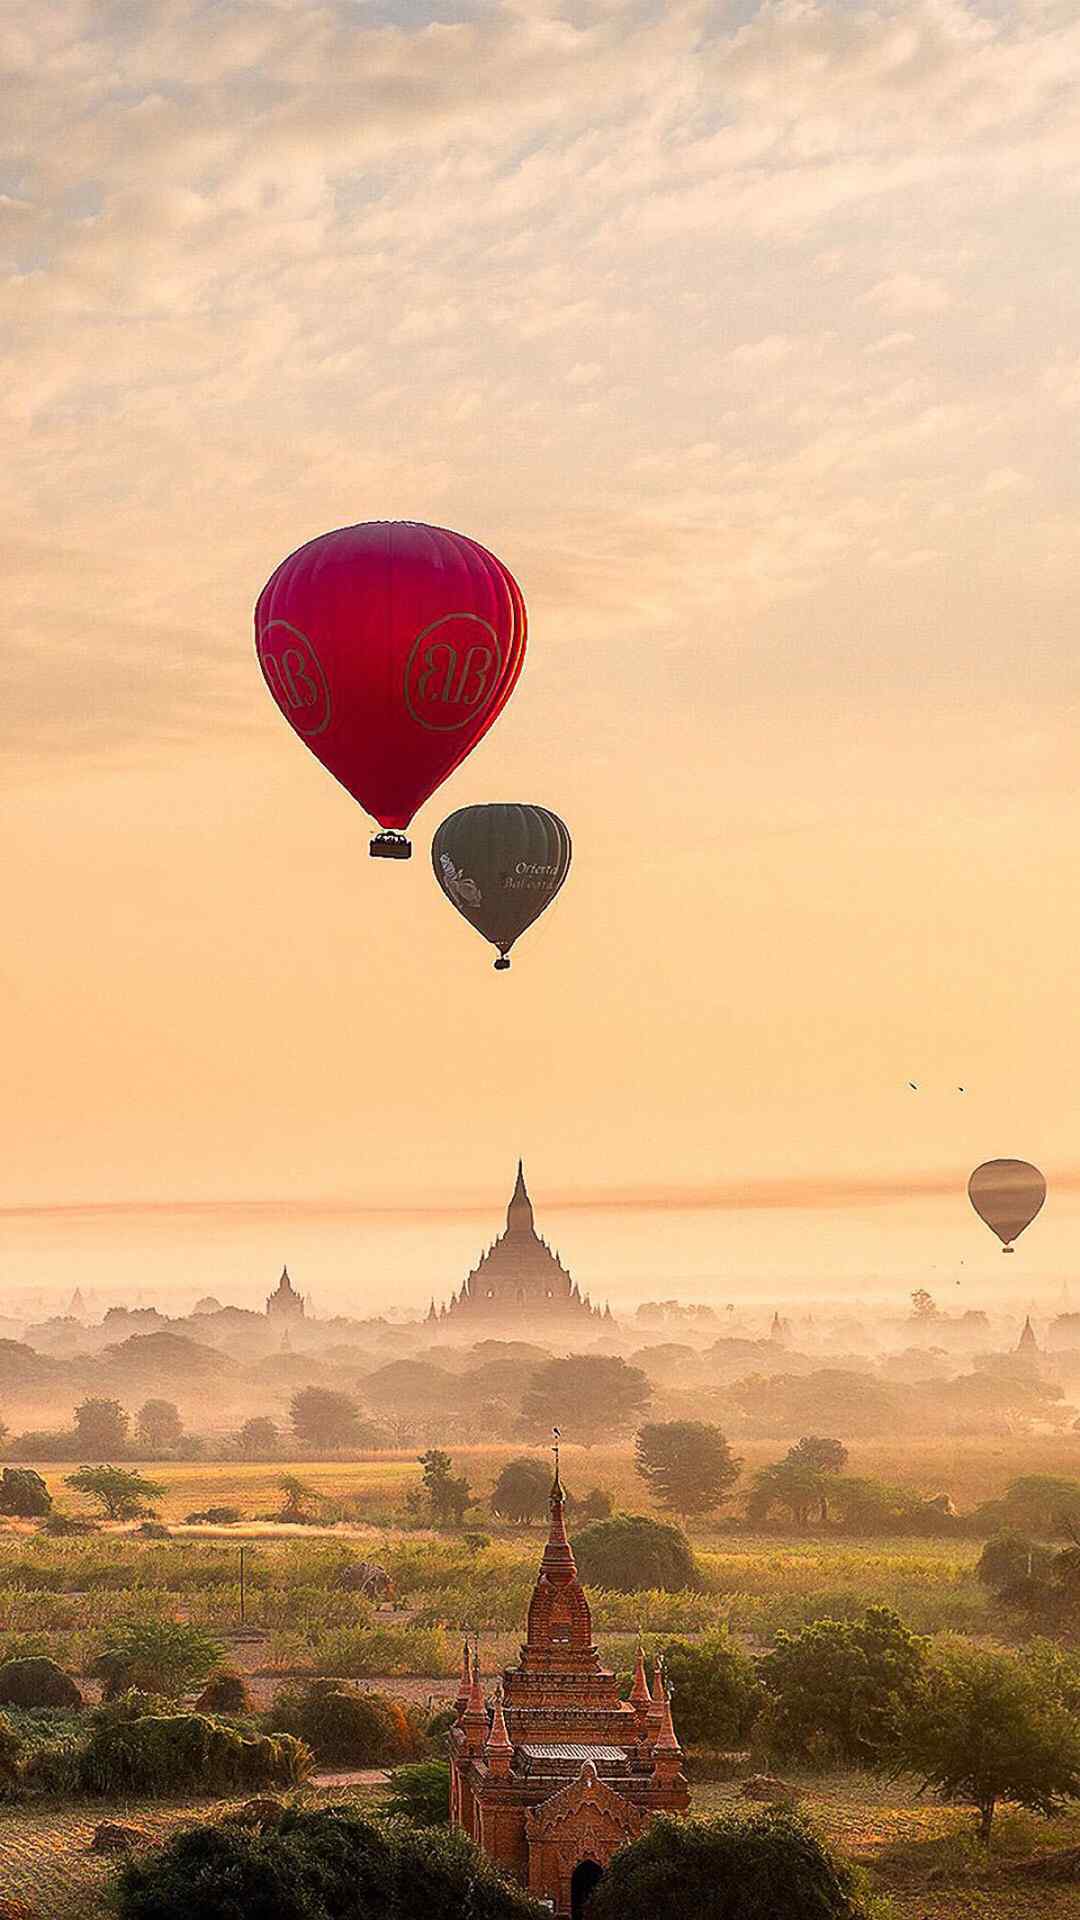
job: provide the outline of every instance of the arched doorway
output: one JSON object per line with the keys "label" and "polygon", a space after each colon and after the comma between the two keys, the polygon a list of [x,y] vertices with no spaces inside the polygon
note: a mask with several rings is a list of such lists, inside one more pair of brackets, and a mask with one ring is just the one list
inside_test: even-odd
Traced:
{"label": "arched doorway", "polygon": [[594,1860],[583,1860],[575,1867],[571,1880],[571,1912],[572,1920],[583,1920],[586,1910],[586,1904],[594,1889],[604,1876],[604,1870]]}

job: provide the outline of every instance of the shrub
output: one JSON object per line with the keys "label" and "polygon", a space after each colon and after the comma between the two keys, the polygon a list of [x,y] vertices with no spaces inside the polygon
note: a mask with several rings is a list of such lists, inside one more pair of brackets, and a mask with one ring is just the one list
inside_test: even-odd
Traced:
{"label": "shrub", "polygon": [[765,1698],[752,1661],[731,1640],[724,1630],[704,1636],[696,1645],[678,1641],[668,1644],[663,1655],[665,1676],[674,1690],[673,1708],[677,1732],[683,1744],[730,1748],[745,1744]]}
{"label": "shrub", "polygon": [[78,1687],[68,1674],[49,1658],[22,1658],[8,1661],[0,1667],[0,1705],[22,1708],[52,1708],[77,1709],[82,1707],[83,1699]]}
{"label": "shrub", "polygon": [[641,1838],[618,1853],[588,1904],[588,1920],[651,1920],[665,1912],[693,1915],[695,1920],[821,1920],[863,1920],[864,1911],[855,1898],[849,1869],[835,1861],[807,1824],[795,1814],[770,1809],[745,1820],[726,1815],[708,1820],[676,1821],[661,1815]]}
{"label": "shrub", "polygon": [[1024,1535],[1014,1531],[1005,1531],[994,1536],[984,1545],[976,1567],[976,1575],[981,1584],[999,1594],[1024,1580],[1046,1575],[1056,1557],[1053,1548],[1034,1542]]}
{"label": "shrub", "polygon": [[924,1646],[889,1608],[868,1608],[861,1621],[819,1620],[795,1634],[780,1632],[772,1651],[760,1662],[760,1676],[773,1699],[769,1717],[770,1742],[778,1751],[808,1759],[839,1757],[857,1764],[876,1764],[895,1751],[900,1728],[914,1698],[924,1665]]}
{"label": "shrub", "polygon": [[301,1741],[289,1737],[245,1734],[196,1712],[143,1717],[112,1725],[97,1725],[83,1749],[79,1769],[81,1785],[88,1792],[110,1795],[171,1793],[188,1790],[210,1793],[297,1785],[310,1772],[311,1754]]}
{"label": "shrub", "polygon": [[617,1515],[608,1520],[595,1522],[576,1534],[572,1542],[581,1579],[590,1586],[629,1592],[642,1588],[656,1588],[672,1592],[697,1586],[698,1574],[687,1538],[680,1528],[639,1515]]}
{"label": "shrub", "polygon": [[204,1510],[190,1513],[185,1516],[185,1525],[208,1525],[225,1526],[239,1523],[242,1518],[240,1510],[226,1506],[215,1506]]}
{"label": "shrub", "polygon": [[248,1713],[251,1708],[251,1698],[244,1678],[239,1674],[229,1671],[222,1671],[212,1675],[195,1703],[195,1710],[202,1713],[236,1715]]}
{"label": "shrub", "polygon": [[51,1536],[60,1538],[82,1536],[100,1532],[99,1522],[83,1516],[68,1514],[54,1509],[43,1522],[43,1532]]}
{"label": "shrub", "polygon": [[396,1920],[429,1920],[432,1911],[469,1916],[469,1920],[541,1920],[542,1909],[500,1877],[493,1866],[463,1835],[442,1830],[388,1830],[342,1806],[309,1811],[289,1810],[270,1832],[251,1831],[234,1825],[204,1826],[174,1835],[162,1848],[124,1864],[118,1881],[117,1904],[121,1920],[279,1920],[330,1920],[330,1916],[394,1915]]}
{"label": "shrub", "polygon": [[424,1738],[413,1718],[402,1704],[379,1693],[364,1691],[345,1682],[327,1679],[281,1690],[265,1718],[268,1726],[304,1741],[321,1761],[359,1767],[385,1765],[418,1758],[423,1751]]}
{"label": "shrub", "polygon": [[389,1776],[390,1791],[386,1804],[388,1813],[401,1816],[417,1826],[430,1827],[448,1823],[450,1810],[450,1767],[445,1761],[423,1761],[395,1768]]}
{"label": "shrub", "polygon": [[193,1623],[159,1619],[132,1623],[111,1632],[110,1641],[94,1666],[95,1675],[103,1680],[106,1699],[134,1687],[173,1698],[204,1683],[221,1662],[222,1647],[204,1628]]}
{"label": "shrub", "polygon": [[0,1793],[11,1793],[18,1784],[22,1749],[22,1743],[15,1729],[5,1715],[0,1714]]}
{"label": "shrub", "polygon": [[0,1475],[0,1515],[21,1518],[36,1518],[48,1516],[52,1507],[52,1499],[44,1479],[32,1469],[23,1467],[5,1467]]}

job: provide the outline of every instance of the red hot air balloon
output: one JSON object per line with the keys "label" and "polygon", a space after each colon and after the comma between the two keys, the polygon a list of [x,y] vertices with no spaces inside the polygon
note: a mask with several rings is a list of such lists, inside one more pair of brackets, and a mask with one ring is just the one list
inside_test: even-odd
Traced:
{"label": "red hot air balloon", "polygon": [[372,840],[370,852],[385,857],[408,858],[412,847],[402,833],[417,810],[481,739],[506,703],[521,671],[526,645],[526,612],[521,590],[507,568],[479,543],[451,531],[411,522],[371,522],[339,529],[308,542],[280,564],[260,594],[255,611],[256,651],[268,687],[294,732],[385,831]]}

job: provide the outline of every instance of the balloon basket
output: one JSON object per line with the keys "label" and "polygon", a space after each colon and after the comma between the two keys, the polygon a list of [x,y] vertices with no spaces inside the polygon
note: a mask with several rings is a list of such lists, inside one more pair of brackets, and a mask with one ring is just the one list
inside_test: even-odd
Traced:
{"label": "balloon basket", "polygon": [[494,970],[499,971],[509,970],[511,965],[510,959],[503,953],[494,963]]}
{"label": "balloon basket", "polygon": [[391,830],[384,830],[372,838],[369,847],[370,856],[375,858],[405,860],[410,858],[412,853],[411,843],[404,834]]}

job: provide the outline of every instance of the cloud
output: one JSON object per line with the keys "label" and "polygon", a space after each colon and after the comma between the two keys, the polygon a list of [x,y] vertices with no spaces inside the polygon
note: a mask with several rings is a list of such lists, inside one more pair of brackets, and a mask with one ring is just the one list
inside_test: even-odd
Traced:
{"label": "cloud", "polygon": [[[780,0],[732,20],[692,0],[658,9],[588,0],[568,17],[550,3],[369,10],[338,0],[284,7],[271,0],[36,5],[12,0],[0,39],[9,110],[0,133],[0,330],[12,370],[0,397],[10,455],[0,473],[0,509],[27,562],[18,644],[32,645],[52,693],[29,710],[17,702],[0,745],[51,748],[72,720],[71,747],[245,725],[241,674],[251,599],[281,552],[329,523],[395,512],[455,519],[509,546],[547,591],[570,590],[598,645],[618,643],[603,614],[632,603],[673,632],[719,603],[736,620],[815,592],[861,556],[900,570],[933,549],[943,493],[963,522],[994,472],[1033,473],[1077,384],[1059,315],[1033,297],[1029,234],[1061,230],[1080,163],[1080,130],[1069,104],[1080,63],[1080,24],[935,0],[846,9],[830,0]],[[198,669],[175,672],[180,633]],[[93,645],[80,578],[93,582]],[[1039,539],[1037,486],[1025,538]]]}

